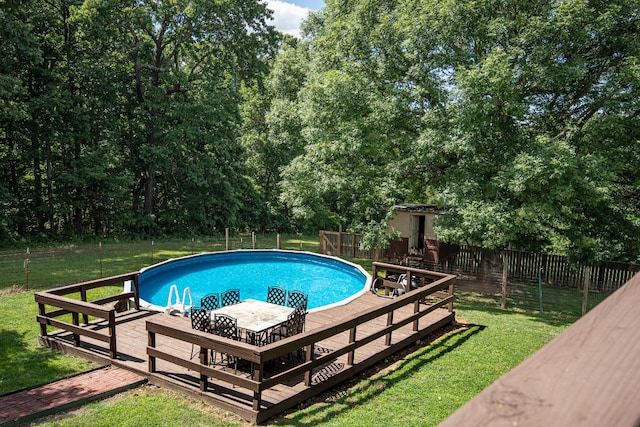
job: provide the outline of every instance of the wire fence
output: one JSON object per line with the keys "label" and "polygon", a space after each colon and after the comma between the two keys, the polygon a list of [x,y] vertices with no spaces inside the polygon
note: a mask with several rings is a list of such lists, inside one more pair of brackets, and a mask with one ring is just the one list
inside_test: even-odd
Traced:
{"label": "wire fence", "polygon": [[298,235],[280,235],[276,233],[236,233],[230,232],[228,236],[223,235],[187,240],[152,240],[128,242],[112,242],[49,248],[42,248],[0,252],[0,289],[15,287],[29,289],[59,286],[137,271],[145,267],[170,259],[199,253],[243,249],[282,249],[318,252],[318,238]]}
{"label": "wire fence", "polygon": [[[315,236],[281,235],[274,233],[247,233],[229,232],[229,236],[223,235],[190,239],[153,240],[129,242],[114,242],[62,247],[30,249],[0,252],[0,290],[10,288],[37,289],[64,285],[137,271],[145,267],[173,258],[206,252],[242,249],[271,249],[278,248],[322,253],[322,240]],[[594,307],[622,285],[604,287],[591,285],[585,298],[584,287],[574,286],[562,286],[543,280],[520,280],[510,276],[505,293],[502,288],[500,274],[492,274],[490,280],[481,280],[475,275],[454,271],[458,276],[456,295],[460,302],[477,302],[501,308],[504,294],[506,308],[564,316],[580,316]],[[358,257],[368,258],[365,254],[357,253]],[[353,255],[351,250],[346,256]]]}

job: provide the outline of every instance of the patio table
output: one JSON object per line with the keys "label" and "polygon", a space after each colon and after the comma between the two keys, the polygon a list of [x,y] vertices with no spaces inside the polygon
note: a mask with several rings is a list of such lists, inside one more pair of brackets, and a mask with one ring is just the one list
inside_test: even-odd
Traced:
{"label": "patio table", "polygon": [[222,307],[211,312],[212,321],[215,314],[224,314],[236,318],[239,331],[244,338],[245,342],[260,346],[268,343],[268,336],[270,331],[287,321],[288,316],[294,311],[294,308],[251,299],[247,299],[242,302]]}

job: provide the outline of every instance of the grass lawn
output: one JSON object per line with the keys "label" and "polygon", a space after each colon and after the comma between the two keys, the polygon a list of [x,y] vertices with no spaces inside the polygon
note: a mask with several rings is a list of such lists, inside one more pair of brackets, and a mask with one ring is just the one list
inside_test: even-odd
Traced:
{"label": "grass lawn", "polygon": [[[492,308],[472,302],[457,303],[456,314],[463,327],[440,338],[430,345],[425,346],[348,389],[335,392],[330,398],[272,420],[269,425],[278,426],[401,426],[417,425],[428,426],[436,425],[496,379],[514,367],[569,326],[573,320]],[[37,425],[47,426],[178,425],[245,426],[245,422],[232,414],[209,407],[197,401],[159,389],[144,387],[105,401],[91,404],[51,421],[44,421]]]}
{"label": "grass lawn", "polygon": [[[480,296],[465,292],[455,306],[457,319],[464,326],[444,336],[350,387],[336,391],[327,399],[272,420],[270,425],[281,426],[362,426],[381,425],[396,426],[418,425],[423,426],[436,425],[476,394],[560,333],[574,321],[574,317],[558,317],[494,308],[486,305]],[[37,343],[39,329],[35,319],[37,310],[32,291],[12,289],[4,283],[0,289],[0,395],[91,369],[96,365],[40,347]],[[142,387],[48,420],[40,420],[38,425],[75,426],[93,425],[98,426],[124,425],[129,426],[177,425],[244,426],[245,422],[236,416],[183,396],[152,387]],[[136,256],[133,248],[121,253],[121,270],[108,274],[115,274],[139,269],[144,256]],[[192,247],[184,245],[155,251],[153,257],[172,257],[189,254]],[[290,249],[298,249],[301,241],[305,250],[315,251],[318,243],[295,236],[289,240]],[[356,260],[370,271],[371,261]],[[100,290],[105,293],[119,292],[119,287]],[[54,280],[63,275],[52,270]],[[8,277],[4,273],[0,264],[0,277]],[[41,281],[39,287],[48,286]]]}

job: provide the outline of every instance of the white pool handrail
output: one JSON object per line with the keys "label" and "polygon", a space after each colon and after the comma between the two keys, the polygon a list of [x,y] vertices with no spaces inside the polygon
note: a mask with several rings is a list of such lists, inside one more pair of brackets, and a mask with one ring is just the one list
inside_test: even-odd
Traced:
{"label": "white pool handrail", "polygon": [[[187,311],[193,308],[193,300],[191,292],[189,287],[186,287],[183,291],[182,301],[180,299],[179,292],[176,284],[172,284],[170,288],[167,304],[165,308],[165,313],[172,315],[180,315],[185,316],[187,315]],[[189,303],[188,310],[185,307],[187,296],[189,297]]]}

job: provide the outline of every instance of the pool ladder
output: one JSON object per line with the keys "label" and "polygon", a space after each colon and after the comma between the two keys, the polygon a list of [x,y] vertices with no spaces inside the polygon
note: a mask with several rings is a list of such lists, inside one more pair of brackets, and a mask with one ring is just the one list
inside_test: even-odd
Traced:
{"label": "pool ladder", "polygon": [[[184,288],[181,302],[179,292],[176,284],[171,284],[170,290],[166,308],[165,309],[166,314],[176,315],[187,316],[189,310],[193,309],[193,301],[191,292],[189,287]],[[189,301],[189,307],[186,306],[186,301],[188,295]]]}

